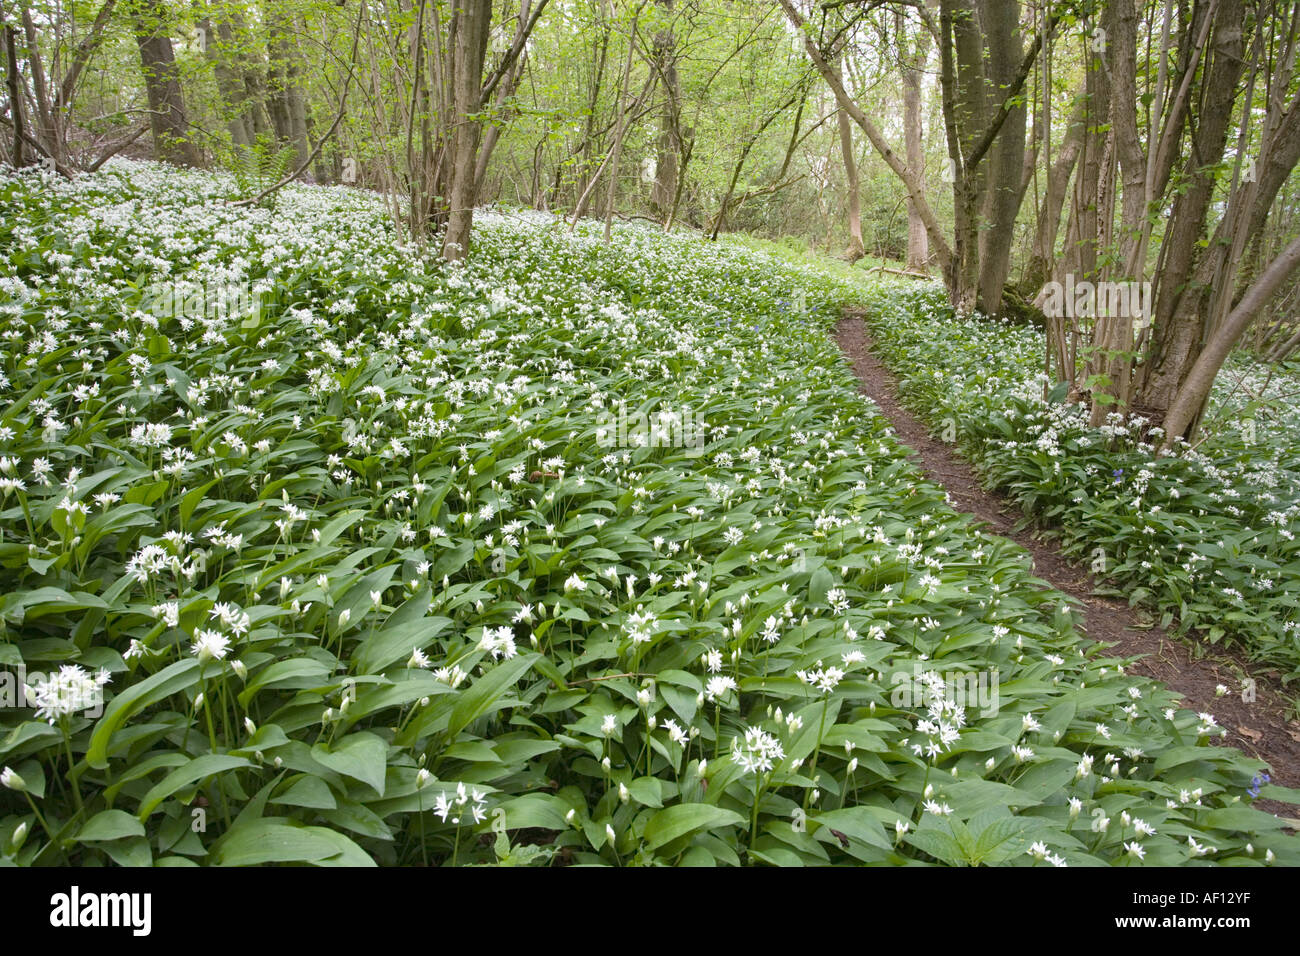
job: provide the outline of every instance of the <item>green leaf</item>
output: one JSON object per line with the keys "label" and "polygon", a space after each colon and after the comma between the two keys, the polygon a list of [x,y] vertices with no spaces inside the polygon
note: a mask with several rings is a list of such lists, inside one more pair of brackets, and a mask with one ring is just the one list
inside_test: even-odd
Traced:
{"label": "green leaf", "polygon": [[92,842],[114,840],[124,837],[145,835],[145,830],[140,820],[125,811],[114,809],[109,809],[100,812],[86,822],[75,838],[80,842]]}
{"label": "green leaf", "polygon": [[906,834],[904,838],[911,845],[946,864],[953,866],[967,866],[968,862],[958,843],[950,834],[934,829],[923,829]]}
{"label": "green leaf", "polygon": [[295,825],[290,821],[278,818],[260,818],[250,821],[237,821],[209,854],[209,862],[214,865],[235,867],[294,862],[318,865],[356,866],[375,866],[374,861],[356,844],[343,834],[321,827]]}
{"label": "green leaf", "polygon": [[743,825],[745,818],[733,811],[707,804],[692,803],[688,804],[677,804],[656,812],[646,824],[643,838],[648,848],[653,850],[698,830]]}
{"label": "green leaf", "polygon": [[539,655],[534,653],[515,657],[501,662],[462,693],[452,710],[449,721],[448,734],[452,738],[491,707],[529,668]]}
{"label": "green leaf", "polygon": [[409,658],[414,648],[426,648],[453,622],[447,617],[432,617],[398,623],[394,627],[387,624],[363,641],[354,658],[356,674],[377,674],[390,665]]}
{"label": "green leaf", "polygon": [[172,664],[148,678],[130,687],[113,698],[96,724],[86,756],[86,762],[91,768],[102,769],[108,767],[108,748],[113,734],[137,712],[193,685],[199,679],[199,664],[196,659],[188,658]]}
{"label": "green leaf", "polygon": [[321,744],[312,746],[311,757],[331,770],[368,784],[381,798],[384,794],[388,745],[380,738],[370,732],[356,732],[347,735],[341,742],[332,747]]}
{"label": "green leaf", "polygon": [[162,802],[177,791],[209,776],[235,768],[251,766],[251,762],[247,758],[226,754],[208,754],[196,758],[170,772],[144,796],[138,814],[141,820],[147,819]]}
{"label": "green leaf", "polygon": [[318,809],[333,809],[337,807],[337,801],[333,792],[327,783],[318,777],[302,775],[295,779],[277,796],[272,797],[269,803]]}

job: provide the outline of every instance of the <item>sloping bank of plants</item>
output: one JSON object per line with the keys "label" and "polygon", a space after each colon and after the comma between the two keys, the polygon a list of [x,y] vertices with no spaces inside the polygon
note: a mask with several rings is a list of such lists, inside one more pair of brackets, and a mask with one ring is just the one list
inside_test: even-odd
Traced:
{"label": "sloping bank of plants", "polygon": [[1279,670],[1285,684],[1300,678],[1300,544],[1294,531],[1300,525],[1297,378],[1288,371],[1233,363],[1217,382],[1203,438],[1193,449],[1182,444],[1175,455],[1160,455],[1142,437],[1144,419],[1114,415],[1104,427],[1089,429],[1084,408],[1059,402],[1059,389],[1045,400],[1042,333],[976,316],[958,321],[934,285],[877,284],[867,292],[868,321],[878,353],[897,376],[902,399],[926,418],[935,434],[957,443],[989,485],[1010,495],[1030,518],[1058,534],[1064,551],[1120,586],[1130,599],[1157,608],[1163,622],[1214,644],[1229,639],[1253,658]]}
{"label": "sloping bank of plants", "polygon": [[0,668],[0,862],[6,865],[509,864],[1298,864],[1297,839],[1252,800],[1298,796],[1263,783],[1260,763],[1212,742],[1220,728],[1082,640],[1062,596],[1035,583],[1014,546],[974,531],[909,464],[848,373],[828,333],[849,288],[750,251],[629,226],[611,242],[532,214],[483,215],[470,261],[450,270],[396,241],[374,201],[351,190],[289,187],[274,211],[227,206],[233,183],[220,176],[119,162],[70,183],[29,174],[0,181],[0,334]]}

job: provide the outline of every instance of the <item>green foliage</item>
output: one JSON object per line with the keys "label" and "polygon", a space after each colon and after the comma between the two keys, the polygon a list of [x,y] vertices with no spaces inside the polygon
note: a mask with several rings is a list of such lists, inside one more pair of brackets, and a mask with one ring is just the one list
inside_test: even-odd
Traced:
{"label": "green foliage", "polygon": [[[233,144],[227,164],[235,185],[237,198],[252,199],[282,180],[293,170],[297,152],[290,146],[282,146],[272,137],[263,134],[251,145]],[[273,210],[276,206],[278,193],[272,193],[259,201],[258,205]]]}
{"label": "green foliage", "polygon": [[[125,163],[67,184],[24,174],[2,181],[6,348],[0,378],[0,663],[41,689],[40,709],[10,704],[0,711],[0,851],[6,863],[157,865],[961,864],[1300,863],[1297,841],[1248,804],[1259,762],[1210,743],[1218,728],[1080,637],[1065,599],[1036,582],[1017,548],[973,530],[912,467],[843,364],[828,330],[854,286],[769,256],[628,225],[607,246],[585,225],[571,237],[546,216],[508,211],[480,216],[473,257],[450,269],[397,242],[377,200],[361,192],[288,186],[278,212],[225,206],[229,178]],[[147,291],[162,281],[184,286],[185,309],[161,312]],[[232,285],[267,294],[261,309],[221,308]],[[54,670],[70,693],[50,694]]]}
{"label": "green foliage", "polygon": [[1212,644],[1231,639],[1255,659],[1280,668],[1287,683],[1300,677],[1300,546],[1294,530],[1300,517],[1300,459],[1294,438],[1300,434],[1300,381],[1290,372],[1254,368],[1244,361],[1233,362],[1219,378],[1204,429],[1205,439],[1170,456],[1155,453],[1162,432],[1140,417],[1114,413],[1101,429],[1088,428],[1086,408],[1044,400],[1042,333],[978,318],[956,321],[938,289],[886,282],[868,296],[874,337],[888,364],[899,375],[901,394],[939,430],[950,421],[958,443],[990,485],[1011,494],[1029,519],[1056,531],[1066,551],[1115,584],[1119,593],[1158,609],[1161,620]]}

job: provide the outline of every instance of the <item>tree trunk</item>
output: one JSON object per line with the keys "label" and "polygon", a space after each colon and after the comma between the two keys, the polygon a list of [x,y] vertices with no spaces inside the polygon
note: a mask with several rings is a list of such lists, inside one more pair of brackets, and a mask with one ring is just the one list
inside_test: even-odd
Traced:
{"label": "tree trunk", "polygon": [[1036,227],[1025,278],[1026,294],[1038,292],[1052,275],[1056,259],[1055,250],[1059,232],[1062,212],[1071,176],[1079,156],[1086,120],[1086,94],[1080,94],[1063,138],[1060,149],[1047,174],[1046,186],[1037,216]]}
{"label": "tree trunk", "polygon": [[[983,195],[982,221],[985,227],[980,232],[979,268],[980,305],[987,314],[997,314],[1001,309],[1003,289],[1010,271],[1010,256],[1022,194],[1020,190],[1025,153],[1026,108],[1021,104],[1010,110],[992,147],[986,167],[987,183]],[[980,0],[978,17],[987,48],[986,93],[981,126],[990,125],[1007,97],[1017,74],[1024,52],[1019,26],[1020,6],[1018,0]]]}
{"label": "tree trunk", "polygon": [[6,64],[6,85],[9,93],[11,119],[13,123],[14,134],[11,161],[14,168],[22,168],[28,165],[28,149],[23,137],[28,134],[23,99],[23,91],[17,61],[15,34],[13,27],[7,25],[3,27]]}
{"label": "tree trunk", "polygon": [[151,125],[156,154],[160,159],[181,165],[198,166],[201,162],[197,146],[190,140],[182,90],[175,63],[172,43],[163,23],[163,12],[158,0],[140,0],[134,11],[134,25],[151,114]]}
{"label": "tree trunk", "polygon": [[[923,135],[924,127],[922,112],[921,77],[925,62],[928,33],[923,29],[918,34],[906,57],[903,79],[903,108],[906,163],[911,170],[924,169]],[[908,224],[908,242],[906,264],[907,270],[922,272],[928,270],[929,254],[927,232],[911,196],[907,200]],[[903,25],[905,21],[900,10],[896,15],[896,25],[900,44],[907,43]]]}
{"label": "tree trunk", "polygon": [[298,52],[288,31],[288,24],[282,16],[274,15],[267,18],[269,66],[269,105],[278,140],[284,145],[292,148],[294,152],[293,167],[302,165],[311,152],[307,131],[306,102],[299,80]]}
{"label": "tree trunk", "polygon": [[214,28],[211,18],[205,17],[197,22],[204,38],[203,49],[205,57],[212,67],[221,101],[222,113],[228,116],[227,127],[235,146],[245,147],[252,144],[254,136],[249,118],[244,107],[246,96],[243,80],[231,66],[226,49],[227,40],[231,36],[230,25],[223,23]]}
{"label": "tree trunk", "polygon": [[1182,173],[1185,186],[1176,196],[1161,250],[1162,262],[1158,274],[1151,350],[1142,371],[1137,403],[1159,419],[1169,407],[1196,358],[1207,290],[1189,283],[1217,179],[1213,165],[1223,156],[1239,80],[1244,66],[1242,28],[1245,17],[1242,0],[1220,0],[1213,26],[1213,36],[1203,68],[1200,108],[1191,134],[1192,144]]}
{"label": "tree trunk", "polygon": [[855,262],[864,255],[859,194],[859,179],[854,147],[851,122],[848,116],[842,109],[837,114],[840,144],[845,168],[847,187],[848,221],[850,238],[846,256],[850,262]]}
{"label": "tree trunk", "polygon": [[[659,31],[654,38],[654,56],[656,68],[663,91],[663,99],[659,133],[656,148],[656,162],[654,179],[650,197],[650,204],[655,213],[667,223],[677,196],[678,162],[681,138],[679,116],[680,84],[676,67],[676,37],[670,28]],[[675,0],[655,0],[663,13],[671,15]]]}
{"label": "tree trunk", "polygon": [[448,197],[447,224],[441,253],[446,261],[459,261],[468,254],[474,207],[477,199],[475,192],[477,163],[476,159],[481,133],[480,122],[467,118],[479,111],[482,104],[483,70],[491,23],[492,0],[457,0],[461,5],[456,13],[455,38],[451,53],[452,59],[451,79],[456,123],[451,139],[451,155]]}
{"label": "tree trunk", "polygon": [[1199,416],[1219,371],[1231,350],[1254,317],[1281,285],[1300,265],[1300,237],[1292,240],[1260,275],[1197,357],[1184,379],[1165,417],[1165,446],[1186,433],[1191,423]]}

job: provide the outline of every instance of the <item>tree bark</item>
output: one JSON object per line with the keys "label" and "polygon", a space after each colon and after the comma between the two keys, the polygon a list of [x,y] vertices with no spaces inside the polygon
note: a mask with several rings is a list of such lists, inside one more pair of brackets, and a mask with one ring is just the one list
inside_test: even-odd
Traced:
{"label": "tree bark", "polygon": [[1028,264],[1026,268],[1025,287],[1027,293],[1038,292],[1052,275],[1056,258],[1055,250],[1060,228],[1061,218],[1070,180],[1078,160],[1086,121],[1086,94],[1080,94],[1063,138],[1060,149],[1047,174],[1046,185],[1037,216],[1036,226]]}
{"label": "tree bark", "polygon": [[1281,285],[1300,265],[1300,237],[1291,241],[1254,282],[1193,363],[1170,406],[1164,421],[1166,446],[1185,434],[1190,424],[1199,416],[1219,371],[1231,350],[1254,317]]}
{"label": "tree bark", "polygon": [[482,106],[483,86],[483,69],[491,24],[492,0],[455,0],[460,6],[456,13],[455,39],[452,51],[451,78],[456,126],[452,134],[449,199],[446,230],[443,238],[442,255],[446,261],[459,261],[468,254],[474,206],[477,198],[475,191],[476,158],[481,132],[480,121],[468,118]]}
{"label": "tree bark", "polygon": [[1245,17],[1242,0],[1219,0],[1208,57],[1204,65],[1199,109],[1191,135],[1191,148],[1183,169],[1184,188],[1176,196],[1161,250],[1162,262],[1158,273],[1151,349],[1142,371],[1137,403],[1158,418],[1169,407],[1194,361],[1202,333],[1201,316],[1205,304],[1196,302],[1208,291],[1190,281],[1216,182],[1213,165],[1223,156],[1237,92],[1237,84],[1244,67],[1243,24]]}
{"label": "tree bark", "polygon": [[[903,79],[904,130],[906,163],[910,169],[917,170],[924,168],[921,76],[925,61],[928,33],[921,29],[906,55]],[[908,241],[906,267],[909,271],[926,271],[930,257],[926,228],[910,195],[907,200],[908,222]],[[906,44],[904,25],[905,21],[900,10],[895,20],[900,44]]]}
{"label": "tree bark", "polygon": [[180,165],[193,166],[202,165],[198,149],[190,138],[182,90],[175,62],[171,39],[165,29],[164,15],[158,0],[139,0],[133,12],[135,31],[151,114],[151,124],[155,150],[160,159]]}
{"label": "tree bark", "polygon": [[850,239],[845,258],[854,263],[865,254],[861,220],[858,170],[853,141],[853,129],[850,119],[845,111],[839,109],[837,116],[839,139],[845,170],[847,189],[848,223]]}
{"label": "tree bark", "polygon": [[[1010,259],[1016,220],[1022,197],[1020,186],[1025,155],[1026,109],[1022,104],[1010,109],[990,150],[983,200],[982,217],[985,227],[980,231],[979,274],[980,305],[988,314],[997,314],[1001,309],[1003,289],[1010,271]],[[987,50],[986,95],[982,118],[984,126],[991,124],[1010,92],[1024,54],[1019,26],[1020,6],[1018,0],[980,0],[978,15]]]}

